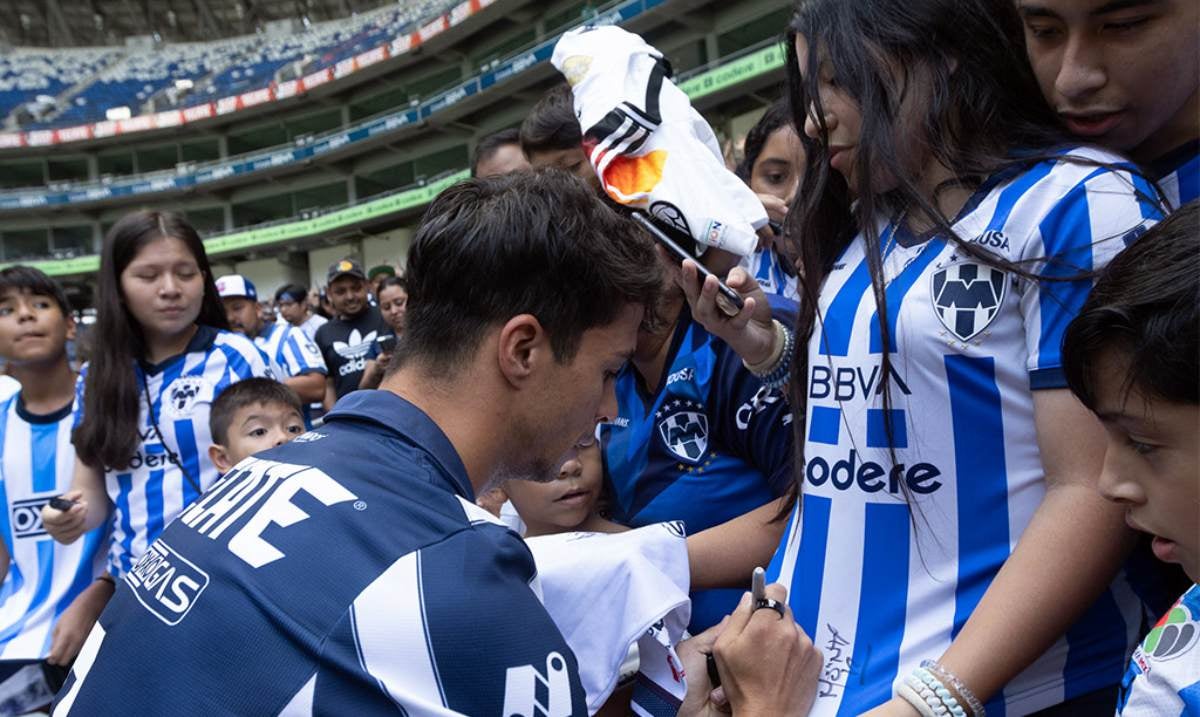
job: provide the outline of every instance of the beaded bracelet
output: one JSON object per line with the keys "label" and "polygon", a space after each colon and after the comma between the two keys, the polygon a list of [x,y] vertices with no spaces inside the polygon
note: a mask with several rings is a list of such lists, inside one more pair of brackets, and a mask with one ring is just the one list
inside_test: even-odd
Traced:
{"label": "beaded bracelet", "polygon": [[773,337],[772,350],[769,356],[761,362],[755,364],[751,364],[743,359],[744,366],[752,373],[760,377],[770,373],[774,370],[785,353],[786,341],[786,328],[777,320],[772,319]]}
{"label": "beaded bracelet", "polygon": [[910,679],[917,679],[936,695],[950,715],[954,717],[966,717],[966,713],[956,698],[951,692],[940,680],[927,670],[919,667],[915,669]]}
{"label": "beaded bracelet", "polygon": [[781,389],[790,381],[791,368],[795,345],[795,337],[793,332],[785,327],[778,321],[774,319],[773,323],[776,333],[775,348],[772,353],[773,359],[754,366],[743,362],[747,369],[762,381],[767,390],[776,390]]}
{"label": "beaded bracelet", "polygon": [[906,681],[897,685],[896,695],[901,698],[920,713],[921,717],[940,717],[937,713],[911,685]]}
{"label": "beaded bracelet", "polygon": [[985,717],[986,711],[984,706],[970,689],[965,686],[955,675],[937,662],[932,660],[923,660],[920,667],[926,669],[941,682],[955,691],[971,713],[971,717]]}

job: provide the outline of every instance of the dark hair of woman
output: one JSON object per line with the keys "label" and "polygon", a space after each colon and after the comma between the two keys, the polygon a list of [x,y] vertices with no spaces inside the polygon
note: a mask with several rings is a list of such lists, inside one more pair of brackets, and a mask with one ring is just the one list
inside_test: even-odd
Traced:
{"label": "dark hair of woman", "polygon": [[[799,0],[787,37],[787,84],[793,120],[805,148],[805,167],[800,188],[786,220],[786,236],[807,238],[798,247],[801,300],[793,365],[792,400],[796,446],[804,446],[809,340],[820,321],[817,310],[820,290],[836,259],[862,230],[883,346],[890,346],[878,216],[890,216],[898,223],[914,217],[957,246],[962,253],[1030,281],[1048,280],[955,234],[953,217],[944,216],[937,206],[939,192],[952,188],[974,191],[1001,172],[1015,172],[1051,158],[1104,167],[1091,159],[1056,155],[1054,150],[1076,145],[1058,126],[1056,116],[1045,102],[1026,58],[1022,25],[1012,0]],[[841,174],[831,169],[824,112],[818,90],[822,64],[860,108],[861,126],[853,173],[859,186],[851,188]],[[932,158],[951,170],[953,178],[936,187],[932,198],[921,191],[913,160]],[[883,410],[890,411],[891,358],[886,350],[881,356]],[[1058,279],[1079,279],[1084,272],[1051,257]],[[895,179],[895,188],[880,195],[871,188],[871,179],[883,173]],[[799,36],[807,40],[806,77],[800,73],[795,39]],[[805,459],[799,456],[791,503],[798,497]],[[811,113],[820,137],[813,139],[804,132],[804,123]],[[895,444],[892,425],[884,425],[889,447]]]}
{"label": "dark hair of woman", "polygon": [[743,158],[735,170],[738,177],[749,185],[754,165],[771,135],[782,127],[789,126],[793,120],[787,98],[782,98],[769,106],[755,125],[750,130],[745,137]]}
{"label": "dark hair of woman", "polygon": [[162,211],[141,210],[125,215],[110,230],[104,240],[96,294],[97,320],[94,328],[96,339],[85,381],[84,417],[72,436],[77,455],[86,465],[108,469],[125,469],[139,445],[140,387],[133,365],[145,357],[147,347],[142,328],[127,309],[121,288],[120,276],[145,245],[164,238],[174,238],[184,242],[204,276],[204,294],[197,323],[223,329],[229,328],[202,242],[195,229],[178,214]]}

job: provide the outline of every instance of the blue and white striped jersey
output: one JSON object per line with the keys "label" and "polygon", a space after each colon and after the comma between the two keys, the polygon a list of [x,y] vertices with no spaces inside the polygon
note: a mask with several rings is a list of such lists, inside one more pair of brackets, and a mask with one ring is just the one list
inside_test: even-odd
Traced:
{"label": "blue and white striped jersey", "polygon": [[357,391],[339,402],[322,427],[239,464],[166,530],[122,582],[82,650],[51,712],[56,715],[107,713],[117,704],[129,715],[587,715],[576,659],[542,604],[533,558],[522,540],[473,503],[473,491],[460,458],[442,431],[419,409],[388,391]]}
{"label": "blue and white striped jersey", "polygon": [[1200,585],[1193,585],[1163,617],[1134,652],[1122,684],[1117,713],[1121,717],[1194,717],[1200,714]]}
{"label": "blue and white striped jersey", "polygon": [[[280,320],[264,327],[264,332],[254,339],[254,343],[266,356],[272,371],[279,380],[311,373],[327,374],[327,368],[321,352],[301,328],[293,326],[286,321]],[[304,404],[302,417],[307,428],[312,426],[312,407]]]}
{"label": "blue and white striped jersey", "polygon": [[[970,257],[942,236],[922,242],[903,234],[895,243],[889,222],[879,222],[888,308],[891,414],[885,412],[881,391],[882,337],[861,234],[836,261],[820,293],[820,322],[810,341],[802,511],[794,512],[767,578],[785,583],[798,622],[825,654],[826,662],[812,716],[857,715],[891,698],[895,681],[904,679],[924,659],[938,659],[967,620],[1043,500],[1045,485],[1034,422],[1032,389],[1064,388],[1060,359],[1061,334],[1090,291],[1091,281],[1029,282]],[[1065,161],[1050,161],[992,178],[966,205],[953,225],[958,235],[999,256],[1048,276],[1070,277],[1100,267],[1162,216],[1151,184],[1128,173]],[[1026,714],[1117,682],[1146,615],[1128,579],[1121,578],[1068,634],[986,706],[989,715]],[[1071,154],[1106,162],[1120,161],[1097,150],[1079,149]],[[889,457],[887,430],[890,423],[896,462]]]}
{"label": "blue and white striped jersey", "polygon": [[111,542],[108,554],[108,570],[114,577],[124,575],[169,522],[219,477],[207,453],[212,441],[209,426],[210,403],[229,385],[252,376],[273,376],[262,353],[247,336],[201,325],[184,352],[153,367],[140,363],[134,367],[141,390],[139,428],[141,439],[137,451],[126,468],[107,470],[105,480],[107,493],[113,505]]}
{"label": "blue and white striped jersey", "polygon": [[275,376],[279,379],[289,378],[315,372],[323,374],[327,373],[326,365],[320,351],[302,330],[284,321],[277,321],[265,327],[263,333],[254,338],[255,345],[265,353]]}
{"label": "blue and white striped jersey", "polygon": [[[688,533],[696,533],[742,515],[785,493],[792,480],[791,408],[780,390],[767,390],[729,346],[696,323],[685,306],[673,336],[660,385],[649,392],[631,364],[626,366],[616,378],[618,417],[601,429],[605,476],[611,489],[614,520],[635,527],[682,520]],[[694,634],[715,624],[735,608],[743,590],[693,591],[690,630]],[[780,297],[769,295],[775,317],[788,326],[795,323],[795,304]]]}
{"label": "blue and white striped jersey", "polygon": [[1177,209],[1183,205],[1200,197],[1200,140],[1193,140],[1152,163],[1150,170],[1156,178],[1171,211]]}
{"label": "blue and white striped jersey", "polygon": [[51,415],[33,415],[26,410],[20,393],[0,401],[0,509],[0,530],[10,557],[7,574],[0,589],[0,660],[38,660],[48,655],[54,623],[75,597],[103,572],[103,527],[95,529],[68,546],[55,542],[42,526],[41,509],[49,499],[68,490],[72,481],[75,455],[70,436],[79,416],[78,401]]}
{"label": "blue and white striped jersey", "polygon": [[784,268],[784,260],[777,252],[770,249],[761,249],[750,255],[748,270],[767,294],[775,294],[796,302],[799,302],[798,278],[794,270],[790,273]]}

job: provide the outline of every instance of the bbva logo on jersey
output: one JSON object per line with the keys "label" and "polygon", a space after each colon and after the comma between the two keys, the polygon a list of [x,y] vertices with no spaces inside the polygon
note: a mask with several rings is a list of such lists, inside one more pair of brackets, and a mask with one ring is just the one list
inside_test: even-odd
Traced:
{"label": "bbva logo on jersey", "polygon": [[1007,285],[1005,273],[998,269],[978,263],[961,263],[946,267],[933,273],[931,277],[932,302],[936,313],[943,326],[963,342],[967,342],[986,329],[998,313],[1004,298]]}
{"label": "bbva logo on jersey", "polygon": [[702,405],[690,400],[664,401],[663,407],[656,413],[658,433],[666,448],[674,455],[686,463],[694,465],[699,464],[708,447],[709,424]]}

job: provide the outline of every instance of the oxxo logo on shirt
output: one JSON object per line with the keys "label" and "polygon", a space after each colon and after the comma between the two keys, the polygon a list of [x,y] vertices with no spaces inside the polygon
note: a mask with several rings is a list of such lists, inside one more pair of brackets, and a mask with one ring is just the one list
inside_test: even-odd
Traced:
{"label": "oxxo logo on shirt", "polygon": [[326,506],[357,500],[357,496],[318,468],[257,459],[251,459],[234,468],[226,479],[181,514],[180,521],[215,541],[248,513],[253,512],[229,539],[228,549],[252,567],[259,568],[284,557],[284,553],[261,536],[271,524],[287,528],[311,516],[291,501],[297,493],[304,491]]}

